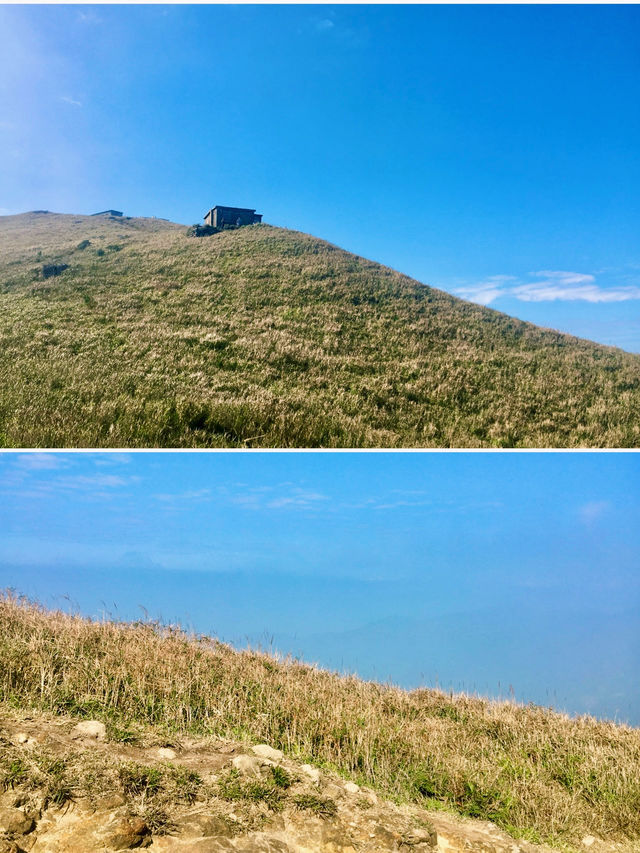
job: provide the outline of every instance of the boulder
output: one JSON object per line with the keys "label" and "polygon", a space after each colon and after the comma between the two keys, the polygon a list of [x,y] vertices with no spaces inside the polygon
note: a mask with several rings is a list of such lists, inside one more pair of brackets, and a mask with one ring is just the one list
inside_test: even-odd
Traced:
{"label": "boulder", "polygon": [[352,794],[358,793],[360,790],[359,786],[355,783],[350,781],[344,784],[344,790]]}

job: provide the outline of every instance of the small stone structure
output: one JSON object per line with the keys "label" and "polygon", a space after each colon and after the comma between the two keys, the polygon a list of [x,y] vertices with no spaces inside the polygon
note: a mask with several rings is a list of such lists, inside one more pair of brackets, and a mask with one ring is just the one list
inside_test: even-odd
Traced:
{"label": "small stone structure", "polygon": [[47,265],[43,265],[42,270],[42,275],[43,279],[47,279],[54,276],[60,275],[64,270],[68,269],[68,264],[49,264]]}
{"label": "small stone structure", "polygon": [[255,209],[249,209],[216,205],[204,215],[204,222],[211,227],[218,228],[233,226],[237,227],[259,223],[262,221],[262,214],[256,214]]}
{"label": "small stone structure", "polygon": [[116,217],[121,217],[123,216],[123,212],[115,210],[107,210],[99,212],[91,215],[93,216],[104,215],[110,215]]}

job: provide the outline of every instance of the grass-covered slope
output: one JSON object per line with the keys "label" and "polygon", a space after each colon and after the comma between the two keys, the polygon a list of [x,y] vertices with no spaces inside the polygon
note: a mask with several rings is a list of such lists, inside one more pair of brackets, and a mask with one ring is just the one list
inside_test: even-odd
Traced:
{"label": "grass-covered slope", "polygon": [[[28,214],[0,219],[0,446],[392,446],[640,446],[640,357],[527,324],[422,285],[394,271],[341,250],[311,236],[263,224],[201,238],[187,237],[187,228],[161,220]],[[43,265],[69,265],[59,276],[43,278]]]}
{"label": "grass-covered slope", "polygon": [[[248,742],[266,742],[283,750],[288,757],[310,762],[352,778],[389,796],[493,821],[518,837],[576,844],[587,834],[640,847],[640,730],[586,718],[573,719],[539,707],[500,703],[432,690],[405,691],[252,652],[238,652],[209,638],[190,638],[178,630],[146,624],[95,622],[41,608],[5,595],[0,598],[0,706],[23,714],[37,711],[102,719],[119,740],[133,739],[132,731],[149,726],[177,737],[210,735]],[[4,760],[0,750],[0,785],[11,784],[11,753]]]}

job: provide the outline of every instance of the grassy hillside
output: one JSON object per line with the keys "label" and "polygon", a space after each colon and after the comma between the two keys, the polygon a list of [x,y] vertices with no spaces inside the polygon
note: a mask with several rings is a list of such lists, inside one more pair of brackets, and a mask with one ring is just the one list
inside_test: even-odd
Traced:
{"label": "grassy hillside", "polygon": [[[6,708],[44,711],[103,719],[119,741],[133,740],[136,727],[150,727],[177,735],[214,735],[252,742],[268,742],[289,755],[341,773],[384,794],[428,806],[453,809],[464,815],[492,820],[513,834],[535,840],[576,843],[588,833],[613,841],[640,843],[640,730],[586,718],[574,719],[534,706],[524,707],[424,689],[412,692],[338,676],[298,663],[251,652],[240,653],[207,637],[189,638],[179,630],[148,624],[97,622],[46,610],[5,595],[0,600],[0,700]],[[0,757],[0,781],[7,783],[12,770]]]}
{"label": "grassy hillside", "polygon": [[[29,214],[0,219],[0,446],[175,446],[190,447],[329,446],[443,446],[640,446],[640,357],[514,320],[495,311],[467,303],[307,235],[262,224],[203,238],[188,237],[186,228],[162,220]],[[59,276],[43,278],[44,265],[69,265]]]}

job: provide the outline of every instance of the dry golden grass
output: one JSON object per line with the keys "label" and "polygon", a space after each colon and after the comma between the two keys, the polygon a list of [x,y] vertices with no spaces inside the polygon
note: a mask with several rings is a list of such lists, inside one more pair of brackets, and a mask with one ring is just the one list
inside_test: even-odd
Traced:
{"label": "dry golden grass", "polygon": [[[424,286],[392,270],[353,255],[310,236],[262,224],[199,239],[187,236],[185,227],[159,220],[27,214],[0,220],[0,446],[57,447],[173,446],[178,447],[389,447],[412,446],[435,447],[635,447],[640,445],[640,357],[530,325]],[[60,276],[42,280],[43,264],[69,264]]]}
{"label": "dry golden grass", "polygon": [[282,661],[262,653],[236,651],[212,639],[189,637],[176,628],[89,620],[48,610],[6,594],[0,601],[0,699],[12,706],[98,717],[124,729],[133,724],[158,727],[173,733],[187,732],[269,742],[291,755],[330,768],[375,787],[384,794],[491,820],[515,834],[537,840],[575,842],[588,832],[609,840],[640,839],[640,730],[587,718],[573,719],[547,709],[424,690],[411,692],[337,675],[290,660]]}

